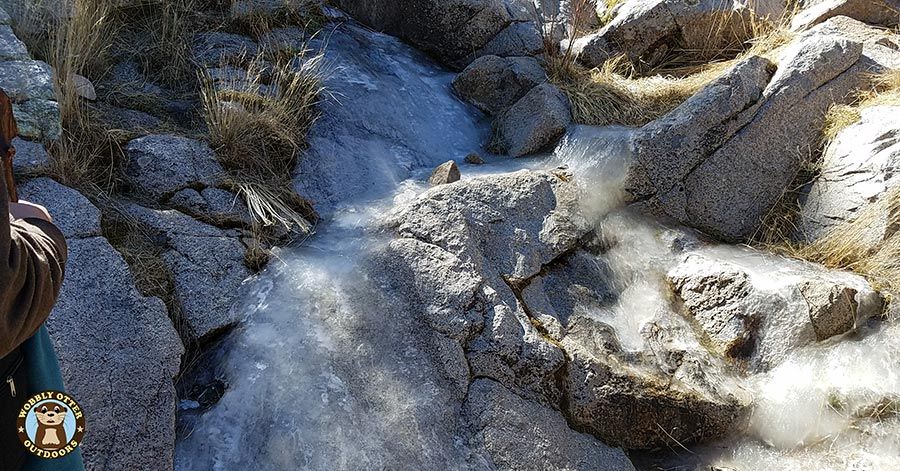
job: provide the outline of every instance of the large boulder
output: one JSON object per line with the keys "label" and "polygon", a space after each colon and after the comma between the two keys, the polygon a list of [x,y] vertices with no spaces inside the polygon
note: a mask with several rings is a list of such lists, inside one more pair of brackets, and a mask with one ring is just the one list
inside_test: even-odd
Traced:
{"label": "large boulder", "polygon": [[495,470],[545,470],[549,469],[572,470],[602,469],[620,471],[633,471],[634,467],[622,450],[609,447],[589,435],[573,431],[558,412],[545,406],[523,399],[498,383],[487,379],[478,379],[470,386],[464,410],[465,420],[470,423],[469,429],[475,431],[470,441],[473,448],[488,458]]}
{"label": "large boulder", "polygon": [[[812,183],[804,196],[798,229],[802,238],[809,240],[815,240],[846,223],[856,220],[863,210],[880,201],[900,186],[900,175],[895,170],[900,167],[900,106],[875,106],[862,109],[860,121],[847,127],[839,133],[826,149],[820,174]],[[890,224],[890,217],[886,217],[878,224],[867,227],[872,239],[872,246],[889,236],[898,229]]]}
{"label": "large boulder", "polygon": [[538,152],[556,142],[572,121],[570,105],[567,97],[560,89],[548,83],[544,83],[535,87],[508,109],[497,117],[494,122],[494,134],[489,147],[491,151],[516,157]]}
{"label": "large boulder", "polygon": [[573,46],[580,62],[590,67],[600,66],[609,58],[624,54],[636,65],[655,65],[674,49],[715,52],[751,38],[753,34],[752,24],[763,18],[778,19],[785,7],[780,0],[723,2],[719,0],[700,0],[696,2],[686,2],[678,0],[628,0],[616,9],[615,16],[599,31],[576,40]]}
{"label": "large boulder", "polygon": [[862,277],[849,273],[824,269],[820,266],[739,248],[709,248],[686,254],[680,264],[668,272],[668,278],[683,306],[685,313],[704,334],[713,348],[720,354],[745,362],[752,371],[761,371],[774,367],[800,347],[851,331],[869,318],[881,316],[883,300]]}
{"label": "large boulder", "polygon": [[[184,348],[161,300],[142,296],[136,289],[131,273],[120,255],[100,234],[100,212],[82,195],[49,179],[37,179],[25,183],[19,187],[21,197],[46,206],[67,238],[69,254],[65,280],[57,303],[47,323],[59,360],[67,390],[83,407],[90,428],[82,448],[87,469],[122,469],[136,466],[142,469],[172,469],[174,452],[176,397],[174,379],[178,373]],[[135,410],[153,411],[146,414],[135,414]]]}
{"label": "large boulder", "polygon": [[245,248],[239,240],[239,234],[233,231],[222,230],[195,220],[175,210],[153,210],[131,203],[124,203],[120,210],[149,233],[149,238],[160,246],[162,259],[171,273],[174,286],[174,297],[179,306],[184,336],[202,343],[234,326],[241,318],[241,314],[233,306],[243,282],[252,274],[244,264]]}
{"label": "large boulder", "polygon": [[[802,167],[813,159],[811,152],[819,143],[825,113],[833,104],[851,101],[854,91],[866,85],[872,73],[892,68],[900,59],[898,53],[869,39],[848,19],[839,16],[801,35],[779,55],[776,72],[769,79],[765,61],[750,58],[665,116],[647,125],[637,133],[633,147],[636,163],[631,169],[629,183],[631,196],[681,221],[727,240],[742,240],[751,236],[788,188]],[[723,101],[719,97],[728,83],[741,87],[732,99]]]}
{"label": "large boulder", "polygon": [[370,27],[391,34],[411,43],[437,58],[442,62],[460,70],[479,55],[496,54],[519,56],[533,52],[541,37],[532,24],[520,27],[503,0],[415,0],[400,2],[392,0],[336,0],[335,5]]}
{"label": "large boulder", "polygon": [[790,26],[792,30],[797,31],[808,29],[836,16],[846,16],[868,24],[889,27],[896,26],[900,20],[900,3],[896,0],[821,0],[813,3],[800,11],[792,18]]}
{"label": "large boulder", "polygon": [[547,75],[537,60],[530,57],[518,57],[506,58],[490,55],[475,60],[453,80],[453,86],[456,93],[464,100],[474,105],[488,114],[495,115],[509,108],[536,86],[547,81]]}

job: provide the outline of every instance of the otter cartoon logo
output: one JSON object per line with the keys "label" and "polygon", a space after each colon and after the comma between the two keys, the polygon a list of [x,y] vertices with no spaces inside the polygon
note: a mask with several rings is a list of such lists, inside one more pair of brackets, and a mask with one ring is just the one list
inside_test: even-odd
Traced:
{"label": "otter cartoon logo", "polygon": [[75,450],[81,444],[85,431],[85,418],[82,410],[76,401],[66,394],[58,391],[45,391],[31,397],[27,400],[18,414],[17,425],[18,437],[25,447],[33,454],[41,458],[52,459],[63,457]]}

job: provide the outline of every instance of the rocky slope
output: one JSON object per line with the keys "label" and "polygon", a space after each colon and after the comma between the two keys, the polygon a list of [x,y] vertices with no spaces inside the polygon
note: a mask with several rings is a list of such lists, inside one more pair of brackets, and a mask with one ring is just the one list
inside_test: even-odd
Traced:
{"label": "rocky slope", "polygon": [[[83,448],[88,469],[567,469],[837,469],[851,462],[865,469],[889,469],[897,450],[865,437],[890,437],[898,428],[892,413],[900,387],[892,376],[897,363],[894,293],[862,276],[732,243],[750,241],[804,169],[822,168],[799,197],[798,240],[814,241],[876,206],[896,188],[896,106],[874,106],[819,151],[824,116],[833,105],[851,103],[873,74],[900,70],[900,39],[872,23],[890,27],[892,2],[845,0],[806,5],[789,26],[797,34],[775,54],[743,56],[674,110],[641,127],[598,129],[573,126],[568,96],[549,81],[546,58],[563,38],[547,38],[546,26],[564,21],[574,2],[543,2],[540,20],[519,0],[337,1],[326,12],[326,35],[307,39],[299,28],[282,28],[256,40],[235,33],[197,32],[193,59],[211,75],[243,73],[221,62],[260,48],[290,49],[306,39],[322,49],[333,70],[307,150],[292,174],[294,191],[313,200],[325,220],[306,243],[279,251],[270,269],[255,278],[245,263],[249,214],[207,142],[170,133],[143,134],[127,143],[123,194],[95,201],[45,176],[53,160],[46,149],[60,133],[48,65],[31,60],[0,9],[1,87],[12,94],[24,136],[16,142],[21,196],[47,206],[68,238],[72,256],[60,300],[48,323],[70,392],[82,403],[92,426]],[[609,23],[576,41],[573,59],[593,67],[624,53],[640,70],[707,39],[713,24],[721,41],[752,37],[747,18],[773,18],[785,9],[781,2],[734,3],[628,0],[611,12]],[[118,244],[133,237],[152,247],[166,300],[140,294],[132,271],[148,270]],[[899,226],[896,211],[886,211],[866,233],[874,247],[891,239]],[[822,444],[841,439],[840,457]],[[120,110],[121,115],[151,120],[136,110]]]}

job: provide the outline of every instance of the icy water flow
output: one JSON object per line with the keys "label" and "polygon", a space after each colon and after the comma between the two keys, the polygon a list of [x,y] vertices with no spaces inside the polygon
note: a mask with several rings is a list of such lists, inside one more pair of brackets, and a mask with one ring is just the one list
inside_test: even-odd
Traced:
{"label": "icy water flow", "polygon": [[[332,85],[335,96],[313,132],[311,153],[298,171],[298,190],[314,198],[327,219],[303,246],[282,250],[268,271],[249,281],[243,306],[247,322],[217,347],[216,374],[229,384],[219,402],[193,419],[177,446],[177,470],[293,469],[334,470],[379,469],[490,469],[489,461],[468,449],[457,428],[458,400],[418,338],[423,335],[414,310],[394,299],[368,257],[392,236],[378,226],[384,215],[425,191],[428,172],[439,163],[480,151],[490,129],[485,118],[453,97],[448,87],[452,76],[394,39],[347,24],[330,35],[327,56],[336,71]],[[900,335],[897,328],[875,326],[856,336],[805,348],[772,371],[743,380],[756,404],[745,433],[713,444],[676,451],[666,461],[673,470],[718,465],[720,469],[873,470],[900,469],[900,432],[895,415],[900,392]],[[663,275],[676,262],[659,241],[659,226],[620,212],[628,133],[622,129],[575,128],[552,155],[529,159],[501,159],[486,155],[486,166],[461,165],[464,178],[529,168],[568,167],[584,190],[583,210],[605,231],[621,242],[603,255],[619,297],[613,308],[597,315],[614,327],[625,349],[641,349],[641,328],[656,311],[671,310]],[[197,405],[184,401],[186,414]]]}

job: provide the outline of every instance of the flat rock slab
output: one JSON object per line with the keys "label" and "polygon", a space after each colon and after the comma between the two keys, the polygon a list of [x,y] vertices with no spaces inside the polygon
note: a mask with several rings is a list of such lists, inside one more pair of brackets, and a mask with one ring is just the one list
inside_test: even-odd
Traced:
{"label": "flat rock slab", "polygon": [[143,197],[147,196],[161,202],[183,189],[214,186],[222,181],[226,174],[224,170],[217,160],[214,152],[206,143],[175,135],[152,135],[131,140],[126,147],[128,161],[125,171],[126,178],[137,194]]}
{"label": "flat rock slab", "polygon": [[244,280],[250,277],[251,273],[244,263],[245,248],[238,239],[239,234],[222,230],[195,220],[175,210],[153,210],[131,203],[122,205],[122,212],[153,233],[151,238],[159,243],[164,251],[162,257],[173,277],[176,300],[180,305],[187,335],[201,343],[236,324],[242,317],[232,306]]}
{"label": "flat rock slab", "polygon": [[[171,469],[173,465],[176,397],[174,379],[178,373],[184,348],[161,300],[142,296],[135,287],[130,270],[119,254],[100,234],[100,213],[87,199],[75,191],[46,178],[25,182],[20,188],[22,197],[46,206],[67,238],[69,253],[66,275],[58,301],[47,323],[58,357],[67,389],[84,408],[89,428],[82,450],[87,469]],[[153,412],[135,414],[136,410]]]}

